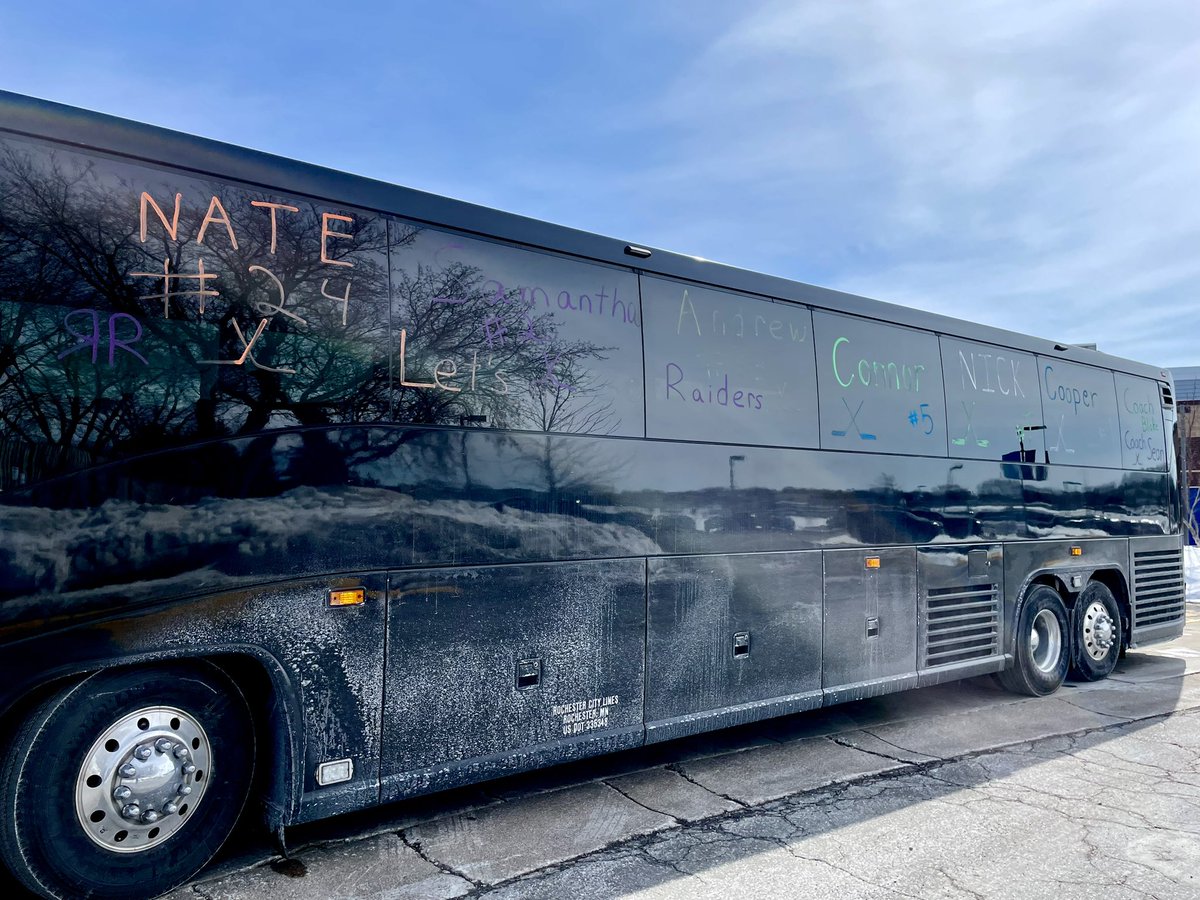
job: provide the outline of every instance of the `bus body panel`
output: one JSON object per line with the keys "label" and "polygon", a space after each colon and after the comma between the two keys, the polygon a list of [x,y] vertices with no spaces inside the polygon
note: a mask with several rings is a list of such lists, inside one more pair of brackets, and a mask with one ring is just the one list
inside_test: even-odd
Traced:
{"label": "bus body panel", "polygon": [[822,552],[818,551],[669,557],[649,560],[648,593],[646,739],[658,741],[821,705],[823,582]]}

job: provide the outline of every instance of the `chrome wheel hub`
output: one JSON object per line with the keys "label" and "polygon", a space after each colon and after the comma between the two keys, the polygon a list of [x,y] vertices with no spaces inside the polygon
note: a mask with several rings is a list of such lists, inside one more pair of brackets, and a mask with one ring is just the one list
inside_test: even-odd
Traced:
{"label": "chrome wheel hub", "polygon": [[1030,656],[1036,669],[1046,675],[1055,671],[1061,658],[1062,632],[1058,619],[1049,609],[1043,609],[1037,614],[1030,629],[1029,642]]}
{"label": "chrome wheel hub", "polygon": [[1096,661],[1101,661],[1108,655],[1116,639],[1116,626],[1103,603],[1093,602],[1085,610],[1083,616],[1083,641],[1086,652]]}
{"label": "chrome wheel hub", "polygon": [[211,747],[201,724],[185,711],[169,707],[149,707],[130,713],[110,725],[94,742],[79,770],[75,787],[75,804],[78,820],[90,839],[113,852],[135,853],[162,843],[177,831],[202,799],[210,779]]}

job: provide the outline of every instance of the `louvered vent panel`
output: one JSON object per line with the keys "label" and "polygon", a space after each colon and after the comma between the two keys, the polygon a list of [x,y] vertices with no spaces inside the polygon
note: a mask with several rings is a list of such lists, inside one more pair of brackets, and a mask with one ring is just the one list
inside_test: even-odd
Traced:
{"label": "louvered vent panel", "polygon": [[1173,408],[1174,404],[1171,387],[1163,383],[1159,383],[1162,403],[1163,408]]}
{"label": "louvered vent panel", "polygon": [[1134,627],[1139,628],[1176,622],[1184,617],[1185,591],[1182,564],[1182,551],[1178,549],[1150,551],[1134,551],[1135,600],[1134,605]]}
{"label": "louvered vent panel", "polygon": [[992,657],[999,652],[999,625],[1000,617],[998,593],[994,585],[985,584],[931,589],[925,598],[926,645],[924,667],[930,667]]}

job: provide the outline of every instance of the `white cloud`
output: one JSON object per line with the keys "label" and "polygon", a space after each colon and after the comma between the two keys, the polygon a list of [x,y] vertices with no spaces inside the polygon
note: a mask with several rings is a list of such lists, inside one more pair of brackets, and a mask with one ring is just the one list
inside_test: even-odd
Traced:
{"label": "white cloud", "polygon": [[[766,3],[709,44],[666,93],[660,112],[675,127],[703,139],[711,192],[721,191],[720,182],[770,187],[797,200],[790,219],[782,196],[755,229],[794,236],[792,259],[756,257],[751,264],[812,281],[805,262],[813,233],[796,217],[819,216],[836,223],[825,236],[847,252],[828,246],[819,257],[833,264],[815,273],[831,286],[1068,340],[1095,340],[1111,352],[1174,364],[1197,361],[1193,340],[1177,322],[1200,298],[1200,98],[1200,22],[1190,1],[1135,5],[1067,0],[1028,2],[917,3],[897,0],[851,0],[835,4]],[[770,145],[766,155],[748,150]]]}

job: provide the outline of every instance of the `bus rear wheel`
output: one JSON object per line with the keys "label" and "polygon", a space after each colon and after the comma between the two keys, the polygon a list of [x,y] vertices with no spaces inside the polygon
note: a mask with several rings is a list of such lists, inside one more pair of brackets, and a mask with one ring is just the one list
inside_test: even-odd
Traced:
{"label": "bus rear wheel", "polygon": [[1060,595],[1051,587],[1039,584],[1029,592],[1019,618],[1016,635],[1014,664],[999,674],[1000,683],[1009,691],[1032,696],[1043,696],[1055,692],[1065,680],[1070,660],[1070,633],[1067,612]]}
{"label": "bus rear wheel", "polygon": [[1073,647],[1072,675],[1080,680],[1089,681],[1101,680],[1111,674],[1116,665],[1122,649],[1122,621],[1118,605],[1110,589],[1101,582],[1091,581],[1080,594],[1076,602]]}
{"label": "bus rear wheel", "polygon": [[40,705],[19,728],[0,768],[0,853],[17,879],[38,895],[55,898],[157,896],[188,879],[213,856],[231,832],[245,802],[254,766],[253,728],[249,712],[240,692],[218,669],[202,663],[181,663],[146,669],[123,669],[100,672],[63,689]]}

